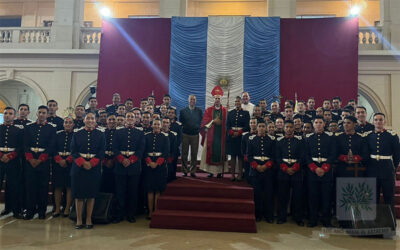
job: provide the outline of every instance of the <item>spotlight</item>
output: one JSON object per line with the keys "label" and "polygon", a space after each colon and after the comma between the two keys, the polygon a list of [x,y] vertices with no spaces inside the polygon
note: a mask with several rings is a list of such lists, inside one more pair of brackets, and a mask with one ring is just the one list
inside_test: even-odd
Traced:
{"label": "spotlight", "polygon": [[106,17],[104,18],[109,17],[111,16],[111,12],[109,8],[105,7],[102,7],[100,10],[100,12],[101,16]]}
{"label": "spotlight", "polygon": [[358,6],[357,5],[353,6],[350,10],[350,15],[353,16],[358,16],[360,14],[361,10],[362,9]]}

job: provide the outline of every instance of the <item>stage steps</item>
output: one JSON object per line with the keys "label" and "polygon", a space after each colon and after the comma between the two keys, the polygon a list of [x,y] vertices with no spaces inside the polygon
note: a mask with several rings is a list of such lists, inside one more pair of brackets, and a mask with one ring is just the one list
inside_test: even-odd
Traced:
{"label": "stage steps", "polygon": [[150,224],[151,228],[201,230],[237,232],[242,232],[253,233],[257,232],[254,213],[253,188],[244,183],[231,182],[228,178],[219,179],[215,178],[207,178],[205,174],[199,173],[197,178],[186,177],[184,178],[180,177],[175,181],[167,185],[166,191],[160,196],[157,210],[153,213],[152,220]]}

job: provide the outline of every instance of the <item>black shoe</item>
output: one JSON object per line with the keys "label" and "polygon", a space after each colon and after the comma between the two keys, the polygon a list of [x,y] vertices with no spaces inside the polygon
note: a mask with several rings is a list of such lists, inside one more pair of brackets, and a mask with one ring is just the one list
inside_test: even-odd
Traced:
{"label": "black shoe", "polygon": [[2,216],[8,215],[8,214],[12,212],[9,210],[3,210],[0,214]]}
{"label": "black shoe", "polygon": [[75,225],[75,229],[78,229],[79,230],[84,228],[84,225],[82,224],[80,225]]}
{"label": "black shoe", "polygon": [[197,177],[195,173],[191,173],[190,175],[191,177],[196,178]]}
{"label": "black shoe", "polygon": [[262,221],[262,217],[256,217],[256,222],[258,222]]}
{"label": "black shoe", "polygon": [[33,219],[34,215],[34,214],[28,212],[24,214],[23,219],[25,220],[29,220]]}
{"label": "black shoe", "polygon": [[69,216],[69,214],[67,214],[63,213],[62,216],[63,218],[64,216],[64,218]]}
{"label": "black shoe", "polygon": [[86,229],[93,229],[93,224],[89,225],[86,225]]}
{"label": "black shoe", "polygon": [[150,216],[146,216],[146,220],[151,220],[151,217]]}
{"label": "black shoe", "polygon": [[52,216],[54,218],[60,217],[61,214],[59,213],[53,213]]}
{"label": "black shoe", "polygon": [[304,226],[304,222],[302,221],[298,221],[296,222],[298,226],[303,227]]}
{"label": "black shoe", "polygon": [[133,217],[129,217],[128,216],[127,221],[131,223],[135,223],[136,221],[137,220]]}
{"label": "black shoe", "polygon": [[308,227],[312,228],[317,226],[317,223],[313,222],[308,222],[307,227]]}
{"label": "black shoe", "polygon": [[266,222],[270,224],[273,224],[274,222],[274,220],[272,219],[265,219]]}
{"label": "black shoe", "polygon": [[283,220],[279,220],[278,219],[277,224],[283,224],[287,222]]}
{"label": "black shoe", "polygon": [[217,174],[217,178],[222,178],[222,174]]}
{"label": "black shoe", "polygon": [[38,218],[41,220],[44,220],[46,217],[46,215],[44,214],[39,214]]}
{"label": "black shoe", "polygon": [[207,177],[211,178],[212,176],[213,178],[213,174],[211,172],[210,175],[209,173]]}
{"label": "black shoe", "polygon": [[24,218],[22,214],[20,213],[13,213],[13,217],[17,219],[23,219]]}
{"label": "black shoe", "polygon": [[187,177],[187,173],[183,173],[182,176],[183,177]]}

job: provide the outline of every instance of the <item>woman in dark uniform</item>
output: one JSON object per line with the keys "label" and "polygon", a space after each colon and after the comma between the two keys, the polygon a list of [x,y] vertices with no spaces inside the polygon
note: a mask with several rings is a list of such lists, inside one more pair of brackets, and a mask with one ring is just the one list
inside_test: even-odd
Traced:
{"label": "woman in dark uniform", "polygon": [[64,210],[63,217],[67,217],[69,214],[72,200],[71,197],[71,187],[70,174],[72,159],[70,148],[73,132],[74,122],[72,117],[68,117],[64,119],[63,125],[65,130],[57,131],[56,140],[56,146],[53,167],[52,172],[53,182],[55,189],[55,212],[53,213],[53,217],[57,217],[60,216],[60,211],[62,194],[63,190],[67,190],[64,194],[66,197],[66,202]]}
{"label": "woman in dark uniform", "polygon": [[161,123],[159,119],[154,120],[152,125],[153,131],[145,134],[145,148],[144,155],[146,163],[145,171],[146,181],[148,196],[148,204],[149,214],[147,219],[151,219],[152,213],[156,209],[157,203],[158,198],[161,192],[165,191],[167,180],[167,172],[166,159],[168,158],[169,152],[170,142],[169,144],[168,134],[161,132]]}
{"label": "woman in dark uniform", "polygon": [[94,205],[95,199],[100,187],[101,175],[101,162],[104,156],[105,146],[105,138],[104,133],[100,128],[96,128],[95,113],[88,113],[84,119],[85,126],[79,129],[75,129],[71,144],[71,150],[73,161],[71,172],[71,181],[72,195],[75,200],[77,217],[76,229],[83,229],[82,218],[82,212],[85,199],[86,201],[86,229],[93,229],[92,219],[91,218]]}

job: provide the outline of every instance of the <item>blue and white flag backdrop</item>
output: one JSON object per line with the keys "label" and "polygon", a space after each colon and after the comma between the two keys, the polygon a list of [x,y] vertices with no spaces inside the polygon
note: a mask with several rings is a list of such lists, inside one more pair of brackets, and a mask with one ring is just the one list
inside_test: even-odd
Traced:
{"label": "blue and white flag backdrop", "polygon": [[[213,99],[210,93],[213,88],[221,78],[225,78],[229,81],[230,97],[230,108],[234,107],[234,98],[245,91],[250,93],[252,103],[257,103],[261,99],[265,98],[269,104],[279,96],[280,52],[280,17],[250,17],[228,16],[225,17],[173,17],[171,31],[170,71],[169,90],[172,100],[172,105],[176,106],[178,110],[188,105],[188,96],[193,93],[197,98],[197,105],[203,109],[213,104]],[[226,106],[228,90],[225,86],[222,103]]]}

